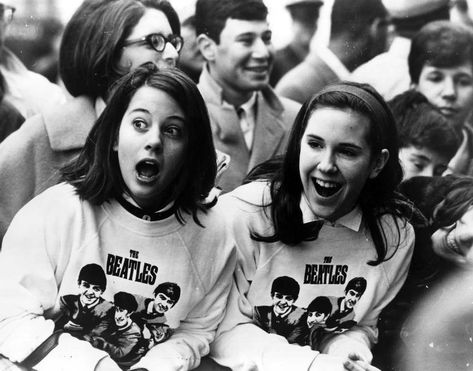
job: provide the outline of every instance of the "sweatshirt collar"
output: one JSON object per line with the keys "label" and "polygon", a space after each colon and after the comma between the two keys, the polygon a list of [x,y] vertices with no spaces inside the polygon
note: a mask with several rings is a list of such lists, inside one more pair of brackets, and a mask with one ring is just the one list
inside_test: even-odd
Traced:
{"label": "sweatshirt collar", "polygon": [[303,223],[308,223],[313,221],[322,220],[324,221],[324,224],[328,224],[334,227],[345,227],[358,233],[360,230],[362,218],[362,213],[361,209],[358,205],[352,210],[334,222],[331,222],[320,217],[314,214],[310,207],[307,199],[304,193],[302,193],[300,203],[300,207],[302,214]]}

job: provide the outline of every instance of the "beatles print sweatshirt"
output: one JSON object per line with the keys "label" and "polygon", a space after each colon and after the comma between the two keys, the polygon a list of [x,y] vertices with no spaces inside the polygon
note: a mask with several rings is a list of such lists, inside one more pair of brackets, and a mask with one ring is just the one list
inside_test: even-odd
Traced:
{"label": "beatles print sweatshirt", "polygon": [[[253,232],[263,236],[271,236],[274,232],[269,212],[258,205],[270,203],[269,186],[264,182],[255,182],[240,187],[219,199],[220,206],[225,209],[238,250],[237,265],[234,284],[231,291],[226,315],[219,328],[217,338],[212,345],[211,354],[219,362],[235,370],[257,370],[264,371],[287,370],[334,370],[343,369],[343,359],[351,352],[357,353],[369,363],[372,357],[370,347],[377,339],[377,322],[380,312],[396,295],[406,278],[413,250],[414,234],[412,226],[405,221],[399,220],[400,239],[395,232],[396,228],[393,216],[387,215],[378,220],[385,232],[388,243],[387,261],[375,266],[366,263],[377,259],[376,251],[370,234],[363,222],[361,211],[357,208],[334,223],[324,222],[316,240],[303,242],[291,247],[280,242],[268,243],[255,241],[249,234]],[[325,309],[321,307],[316,310],[324,312],[324,320],[309,329],[307,308],[314,298],[325,297]],[[279,317],[272,308],[275,303],[280,304],[287,313]],[[290,295],[281,303],[283,295]],[[313,339],[321,340],[313,346]]]}
{"label": "beatles print sweatshirt", "polygon": [[[138,303],[155,299],[154,290],[161,284],[173,287],[173,295],[168,289],[165,299],[173,296],[175,303],[167,307],[166,312],[157,323],[147,325],[147,333],[173,333],[167,340],[153,345],[149,339],[141,338],[133,349],[137,354],[126,354],[127,358],[141,358],[131,369],[141,367],[151,370],[186,370],[198,366],[201,356],[207,354],[219,323],[223,317],[236,257],[234,246],[227,231],[222,212],[218,205],[197,216],[204,227],[198,226],[188,214],[182,213],[186,223],[181,224],[173,214],[163,220],[147,221],[130,214],[115,199],[96,207],[78,198],[72,185],[60,184],[47,190],[28,203],[15,217],[4,239],[0,259],[0,353],[15,362],[20,362],[42,347],[55,330],[60,330],[57,345],[40,356],[35,370],[61,369],[86,371],[93,370],[99,361],[109,356],[106,352],[93,347],[87,339],[119,345],[123,339],[104,338],[106,334],[121,333],[112,327],[98,334],[104,323],[114,327],[114,295],[119,292],[130,294],[121,306],[130,312],[130,302]],[[89,306],[81,304],[78,278],[82,268],[91,264],[103,270],[106,281],[105,291],[96,293],[100,298],[98,306]],[[66,316],[72,326],[57,327]],[[137,340],[125,339],[127,353],[132,348],[130,342]],[[66,313],[61,312],[65,302],[69,308]],[[180,292],[177,299],[176,290]]]}

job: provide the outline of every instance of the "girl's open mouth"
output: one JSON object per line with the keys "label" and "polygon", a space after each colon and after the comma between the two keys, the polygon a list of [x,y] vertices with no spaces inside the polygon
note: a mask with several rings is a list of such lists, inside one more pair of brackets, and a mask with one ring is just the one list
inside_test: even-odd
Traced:
{"label": "girl's open mouth", "polygon": [[316,191],[319,196],[327,198],[330,197],[334,195],[340,190],[342,186],[340,183],[329,181],[325,181],[318,179],[313,179],[313,183]]}
{"label": "girl's open mouth", "polygon": [[153,160],[142,160],[135,166],[136,170],[137,176],[140,181],[146,182],[150,182],[155,181],[159,174],[159,164],[157,161]]}

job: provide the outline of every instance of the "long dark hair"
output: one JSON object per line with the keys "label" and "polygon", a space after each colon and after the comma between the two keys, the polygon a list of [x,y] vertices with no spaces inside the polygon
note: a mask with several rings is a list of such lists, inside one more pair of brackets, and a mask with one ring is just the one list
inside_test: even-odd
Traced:
{"label": "long dark hair", "polygon": [[94,125],[78,158],[73,162],[62,169],[63,179],[74,186],[79,196],[95,205],[99,205],[127,191],[119,167],[117,155],[113,148],[120,126],[123,117],[133,96],[140,87],[147,86],[158,89],[168,94],[178,103],[185,114],[189,137],[188,147],[184,164],[176,184],[173,184],[172,198],[176,207],[176,216],[182,223],[181,210],[192,214],[194,220],[198,223],[197,214],[198,210],[206,211],[207,207],[204,201],[214,184],[216,173],[216,156],[213,143],[208,113],[203,99],[194,82],[182,72],[174,68],[159,70],[153,63],[148,63],[120,79],[112,89],[111,97],[105,109]]}
{"label": "long dark hair", "polygon": [[[362,114],[370,119],[370,130],[368,140],[373,155],[380,154],[382,149],[387,149],[390,155],[388,160],[378,176],[372,179],[368,179],[359,197],[359,204],[363,212],[364,220],[372,236],[377,253],[377,259],[367,263],[374,266],[390,258],[386,256],[388,249],[386,235],[379,222],[379,218],[385,214],[409,218],[416,212],[413,204],[397,192],[397,188],[402,179],[402,170],[398,157],[399,149],[396,126],[392,115],[385,101],[370,85],[347,82],[341,82],[328,86],[304,103],[295,120],[283,160],[277,165],[278,160],[272,164],[274,171],[270,178],[270,189],[272,200],[271,204],[263,206],[269,210],[274,227],[274,234],[270,236],[263,236],[252,230],[252,238],[259,241],[268,242],[280,241],[289,245],[294,245],[307,240],[313,240],[314,236],[308,236],[304,228],[299,202],[303,189],[299,171],[299,161],[301,145],[301,141],[309,119],[315,110],[322,107],[333,107],[341,109],[351,109]],[[397,247],[400,242],[400,227],[395,217],[398,240]]]}

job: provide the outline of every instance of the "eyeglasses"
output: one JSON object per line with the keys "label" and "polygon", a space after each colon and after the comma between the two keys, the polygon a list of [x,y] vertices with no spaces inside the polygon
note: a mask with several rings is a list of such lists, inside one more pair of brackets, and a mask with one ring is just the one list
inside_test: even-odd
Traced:
{"label": "eyeglasses", "polygon": [[0,19],[4,22],[8,24],[9,23],[12,21],[14,13],[16,9],[15,8],[4,4],[0,4]]}
{"label": "eyeglasses", "polygon": [[184,42],[183,38],[177,35],[171,35],[167,37],[161,34],[154,33],[146,36],[142,38],[134,40],[128,40],[124,42],[123,47],[128,46],[133,44],[142,43],[146,43],[150,46],[155,50],[159,52],[163,52],[167,43],[171,43],[178,53],[182,48]]}

